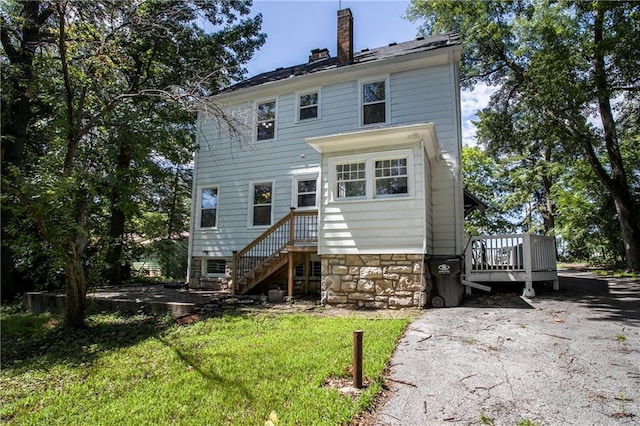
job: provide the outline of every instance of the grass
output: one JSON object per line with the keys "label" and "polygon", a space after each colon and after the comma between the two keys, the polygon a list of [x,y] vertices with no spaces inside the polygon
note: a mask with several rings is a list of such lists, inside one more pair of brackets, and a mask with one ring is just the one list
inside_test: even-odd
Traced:
{"label": "grass", "polygon": [[587,263],[572,263],[558,262],[557,267],[560,269],[569,269],[586,270],[599,276],[608,277],[612,276],[616,278],[640,278],[640,274],[623,270],[619,268],[599,265],[591,265]]}
{"label": "grass", "polygon": [[480,416],[480,424],[485,425],[493,426],[495,424],[493,418],[489,417],[483,413],[481,413]]}
{"label": "grass", "polygon": [[[191,425],[210,424],[263,425],[273,411],[280,425],[305,424],[347,424],[359,413],[369,408],[383,385],[382,374],[396,344],[408,323],[409,319],[371,319],[360,317],[337,317],[271,313],[241,314],[205,319],[186,326],[178,326],[168,319],[139,316],[95,315],[87,318],[88,328],[84,330],[63,329],[58,318],[47,315],[36,316],[20,312],[2,312],[2,370],[0,374],[0,418],[3,424],[74,424],[111,425],[180,424]],[[364,329],[363,374],[366,387],[358,397],[351,397],[323,385],[328,378],[350,377],[349,369],[352,362],[352,332],[357,329]]]}

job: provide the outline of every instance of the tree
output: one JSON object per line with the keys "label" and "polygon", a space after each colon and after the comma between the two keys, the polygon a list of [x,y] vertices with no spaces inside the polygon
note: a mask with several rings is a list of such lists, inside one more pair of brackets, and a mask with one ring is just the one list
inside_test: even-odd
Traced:
{"label": "tree", "polygon": [[463,39],[463,73],[465,84],[470,87],[479,82],[500,86],[488,108],[493,111],[504,111],[506,106],[517,104],[530,114],[536,114],[539,126],[553,135],[565,153],[587,160],[603,188],[613,200],[625,249],[627,269],[640,272],[640,227],[631,192],[628,174],[620,149],[619,127],[614,114],[614,101],[639,90],[639,70],[637,59],[640,55],[640,2],[622,2],[521,1],[513,2],[487,1],[456,1],[446,2],[414,0],[408,11],[410,19],[425,19],[423,31],[458,31]]}
{"label": "tree", "polygon": [[[130,174],[135,162],[150,158],[170,160],[185,144],[159,152],[157,140],[139,137],[148,127],[148,122],[171,116],[167,111],[194,111],[196,101],[243,75],[243,65],[265,39],[259,32],[262,17],[244,18],[249,12],[250,1],[194,0],[190,1],[80,2],[12,2],[3,14],[3,68],[20,75],[27,66],[30,73],[19,81],[3,79],[3,94],[20,95],[19,84],[27,85],[30,102],[27,118],[12,114],[11,122],[28,130],[21,163],[3,161],[3,202],[20,212],[6,229],[13,238],[20,238],[18,230],[30,226],[38,230],[50,268],[63,271],[67,297],[66,324],[76,327],[83,326],[87,286],[85,270],[89,254],[86,249],[97,237],[95,224],[104,220],[106,210],[125,210],[139,178]],[[39,42],[27,45],[33,59],[26,65],[9,55],[27,42],[23,23],[34,19],[33,4],[39,18]],[[184,134],[186,119],[165,123],[164,132],[153,132],[157,136]],[[112,181],[111,191],[104,188],[113,172],[122,172]],[[191,146],[192,138],[180,138]]]}
{"label": "tree", "polygon": [[510,209],[506,202],[508,183],[505,178],[504,169],[501,164],[479,147],[463,147],[462,154],[462,176],[464,187],[486,204],[487,208],[484,212],[475,211],[465,218],[465,232],[469,235],[476,235],[498,233],[513,233],[517,232],[520,205]]}
{"label": "tree", "polygon": [[[5,4],[6,8],[0,17],[0,39],[3,49],[3,60],[1,64],[2,91],[1,104],[2,117],[1,122],[1,153],[3,192],[5,188],[5,182],[10,179],[14,168],[23,164],[25,146],[29,143],[29,126],[33,119],[31,90],[33,81],[33,64],[36,51],[49,37],[43,29],[54,11],[49,3],[25,2],[18,4]],[[24,277],[20,277],[13,261],[16,254],[10,245],[11,235],[8,231],[14,217],[14,212],[3,199],[1,213],[2,233],[1,237],[2,245],[1,249],[3,298],[12,296],[18,292],[19,283]],[[20,17],[11,23],[9,15]]]}

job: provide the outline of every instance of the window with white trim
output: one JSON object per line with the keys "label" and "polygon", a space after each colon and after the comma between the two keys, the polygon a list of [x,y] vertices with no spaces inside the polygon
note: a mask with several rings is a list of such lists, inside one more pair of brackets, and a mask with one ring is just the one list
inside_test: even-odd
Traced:
{"label": "window with white trim", "polygon": [[317,207],[317,178],[298,178],[294,180],[294,196],[295,208],[302,209],[308,208],[309,209]]}
{"label": "window with white trim", "polygon": [[362,197],[366,197],[366,174],[365,167],[366,163],[363,161],[361,162],[356,162],[340,164],[337,164],[335,169],[336,173],[337,192],[337,198],[343,199],[347,198]]}
{"label": "window with white trim", "polygon": [[203,266],[203,274],[207,276],[224,276],[226,273],[226,261],[223,259],[205,259]]}
{"label": "window with white trim", "polygon": [[252,183],[251,188],[252,199],[251,208],[251,226],[270,226],[272,223],[272,206],[273,182],[261,182],[259,183]]}
{"label": "window with white trim", "polygon": [[329,168],[333,173],[329,176],[331,192],[329,196],[331,200],[336,201],[381,199],[385,198],[413,196],[413,154],[411,150],[393,151],[329,158]]}
{"label": "window with white trim", "polygon": [[375,176],[375,182],[376,196],[382,196],[404,194],[408,194],[408,183],[407,158],[392,158],[394,159],[375,160],[374,170]]}
{"label": "window with white trim", "polygon": [[299,94],[297,98],[298,104],[297,120],[301,121],[319,118],[319,109],[320,95],[318,90],[310,92]]}
{"label": "window with white trim", "polygon": [[200,228],[215,228],[217,224],[218,196],[218,187],[203,188],[200,195]]}
{"label": "window with white trim", "polygon": [[276,115],[276,100],[269,100],[269,101],[258,103],[256,108],[257,112],[257,141],[275,139]]}
{"label": "window with white trim", "polygon": [[382,123],[382,124],[389,123],[389,102],[388,77],[379,77],[374,79],[360,80],[360,97],[361,109],[360,114],[361,118],[360,122],[364,126]]}

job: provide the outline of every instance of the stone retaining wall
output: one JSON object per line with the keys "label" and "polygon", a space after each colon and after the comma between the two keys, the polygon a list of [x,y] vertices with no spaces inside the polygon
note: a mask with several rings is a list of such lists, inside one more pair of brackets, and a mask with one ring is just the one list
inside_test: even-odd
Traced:
{"label": "stone retaining wall", "polygon": [[424,278],[423,254],[382,254],[380,255],[321,255],[322,274],[321,299],[323,304],[339,307],[356,308],[384,308],[395,309],[407,307],[424,307],[426,303],[426,282]]}

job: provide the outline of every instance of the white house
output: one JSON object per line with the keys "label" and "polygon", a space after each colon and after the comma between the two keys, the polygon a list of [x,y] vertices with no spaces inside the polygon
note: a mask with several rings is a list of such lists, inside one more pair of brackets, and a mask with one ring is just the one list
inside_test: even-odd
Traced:
{"label": "white house", "polygon": [[[238,293],[261,292],[280,286],[292,293],[317,291],[325,304],[376,307],[422,306],[426,303],[425,256],[464,254],[463,215],[465,202],[460,174],[461,126],[459,72],[461,45],[457,34],[447,34],[353,52],[353,20],[350,9],[338,10],[337,55],[332,56],[327,49],[313,49],[307,63],[264,73],[230,87],[210,99],[218,114],[203,111],[199,116],[197,141],[200,147],[195,160],[190,247],[189,284],[192,288],[228,286]],[[220,120],[220,110],[228,116]]]}

